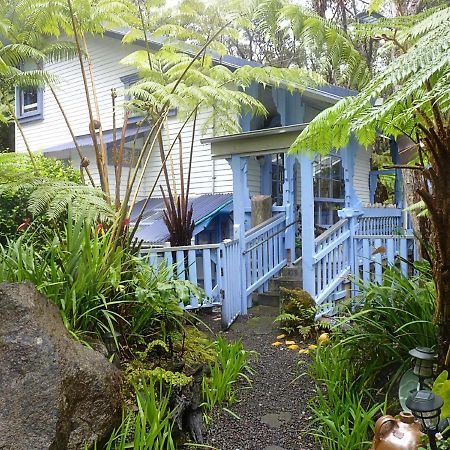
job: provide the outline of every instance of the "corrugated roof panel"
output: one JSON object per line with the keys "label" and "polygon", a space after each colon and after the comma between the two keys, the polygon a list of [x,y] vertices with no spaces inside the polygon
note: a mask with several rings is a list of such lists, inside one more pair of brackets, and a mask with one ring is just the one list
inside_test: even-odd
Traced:
{"label": "corrugated roof panel", "polygon": [[[138,239],[148,243],[161,245],[168,241],[169,237],[169,233],[163,219],[164,204],[162,198],[152,198],[149,202],[145,210],[143,219],[136,234]],[[193,206],[193,220],[196,225],[207,219],[212,217],[220,212],[221,210],[232,202],[232,194],[206,194],[195,197],[193,197],[189,203]],[[143,200],[135,204],[131,216],[131,222],[135,221],[145,201]]]}

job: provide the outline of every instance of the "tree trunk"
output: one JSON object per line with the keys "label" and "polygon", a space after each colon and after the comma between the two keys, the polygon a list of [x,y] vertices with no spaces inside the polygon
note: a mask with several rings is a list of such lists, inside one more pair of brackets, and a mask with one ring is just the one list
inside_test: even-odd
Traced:
{"label": "tree trunk", "polygon": [[[431,262],[430,256],[426,244],[431,233],[431,225],[428,217],[424,216],[418,217],[419,210],[414,210],[409,212],[412,224],[412,226],[418,241],[418,247],[420,252],[420,256]],[[420,171],[403,169],[402,172],[403,185],[405,194],[406,206],[410,206],[422,200],[422,199],[418,192],[423,186],[423,177]]]}
{"label": "tree trunk", "polygon": [[[436,303],[435,322],[438,328],[438,352],[440,369],[450,369],[450,259],[450,177],[448,171],[450,164],[450,154],[444,143],[446,139],[442,139],[428,152],[431,167],[424,172],[425,183],[422,183],[423,188],[419,190],[419,194],[425,202],[428,208],[431,227],[429,238],[433,253],[432,258],[432,271],[436,289]],[[427,190],[428,180],[431,180],[431,189]]]}

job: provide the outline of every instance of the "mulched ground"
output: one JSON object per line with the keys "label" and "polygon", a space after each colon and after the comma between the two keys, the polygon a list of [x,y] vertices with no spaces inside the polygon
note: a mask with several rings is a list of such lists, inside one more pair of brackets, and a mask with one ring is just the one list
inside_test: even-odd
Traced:
{"label": "mulched ground", "polygon": [[[314,385],[306,376],[296,379],[304,370],[297,365],[300,359],[306,361],[308,357],[283,347],[275,347],[271,345],[279,332],[273,328],[273,319],[278,312],[278,308],[258,307],[252,309],[249,316],[245,318],[241,317],[224,335],[230,340],[241,339],[247,350],[254,350],[259,353],[259,359],[251,364],[255,371],[252,388],[239,391],[240,403],[233,405],[230,409],[240,417],[240,421],[223,411],[213,421],[208,432],[208,445],[217,450],[310,450],[320,448],[308,434],[311,427],[311,413],[308,407],[308,400],[313,394]],[[219,313],[202,318],[213,328],[217,330]],[[306,347],[308,343],[302,343],[300,347]]]}

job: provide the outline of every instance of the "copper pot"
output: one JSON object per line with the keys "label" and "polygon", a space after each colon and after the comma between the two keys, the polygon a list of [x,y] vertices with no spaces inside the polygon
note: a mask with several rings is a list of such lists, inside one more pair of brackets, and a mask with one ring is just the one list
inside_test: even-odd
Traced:
{"label": "copper pot", "polygon": [[420,446],[423,434],[420,425],[414,421],[414,417],[411,413],[401,412],[398,419],[395,418],[389,415],[381,417],[377,420],[375,427],[375,434],[372,447],[372,450],[417,450]]}

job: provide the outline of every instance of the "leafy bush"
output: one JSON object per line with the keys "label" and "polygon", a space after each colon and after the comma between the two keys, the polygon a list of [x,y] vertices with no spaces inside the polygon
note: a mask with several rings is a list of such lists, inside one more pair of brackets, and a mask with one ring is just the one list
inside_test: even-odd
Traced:
{"label": "leafy bush", "polygon": [[336,324],[333,328],[333,343],[326,346],[319,345],[316,351],[311,353],[312,362],[308,365],[308,374],[316,381],[317,391],[311,403],[315,418],[316,429],[313,434],[325,448],[333,450],[344,449],[359,449],[369,442],[376,415],[383,413],[389,408],[389,392],[411,361],[407,351],[419,345],[433,347],[436,343],[436,328],[432,321],[435,307],[435,292],[427,267],[421,267],[421,274],[407,279],[397,268],[385,269],[382,286],[377,284],[361,285],[361,295],[343,308],[343,313],[336,318]]}
{"label": "leafy bush", "polygon": [[[30,158],[26,155],[21,155],[13,153],[0,153],[0,243],[5,244],[7,239],[17,237],[18,234],[17,229],[26,219],[32,219],[33,217],[29,208],[29,201],[32,189],[28,188],[21,189],[22,184],[28,183],[36,177]],[[46,158],[40,155],[36,155],[35,158],[40,178],[44,179],[80,183],[80,177],[79,172],[70,166],[66,166],[60,161],[50,158]],[[54,224],[45,219],[38,218],[34,221],[29,220],[32,225],[32,231],[36,231],[39,227],[53,226]],[[36,240],[40,240],[38,236]]]}
{"label": "leafy bush", "polygon": [[316,322],[317,306],[310,294],[303,290],[295,289],[293,290],[284,288],[280,288],[281,298],[281,313],[274,321],[279,323],[280,329],[290,334],[291,333],[297,332],[306,338],[312,331],[318,327]]}
{"label": "leafy bush", "polygon": [[47,243],[46,248],[38,247],[23,236],[5,246],[0,246],[0,281],[20,282],[28,280],[59,307],[65,325],[73,334],[78,336],[88,333],[101,334],[109,330],[114,335],[118,326],[122,334],[126,334],[129,345],[141,341],[145,344],[150,339],[162,339],[169,342],[169,348],[172,352],[171,339],[175,333],[182,334],[185,321],[183,309],[179,305],[180,301],[187,301],[192,293],[202,297],[201,290],[187,281],[174,280],[170,278],[170,271],[153,271],[144,260],[133,256],[130,251],[119,247],[112,252],[109,245],[110,232],[98,230],[86,222],[72,220],[69,209],[69,223],[62,232],[54,232],[52,240]]}

